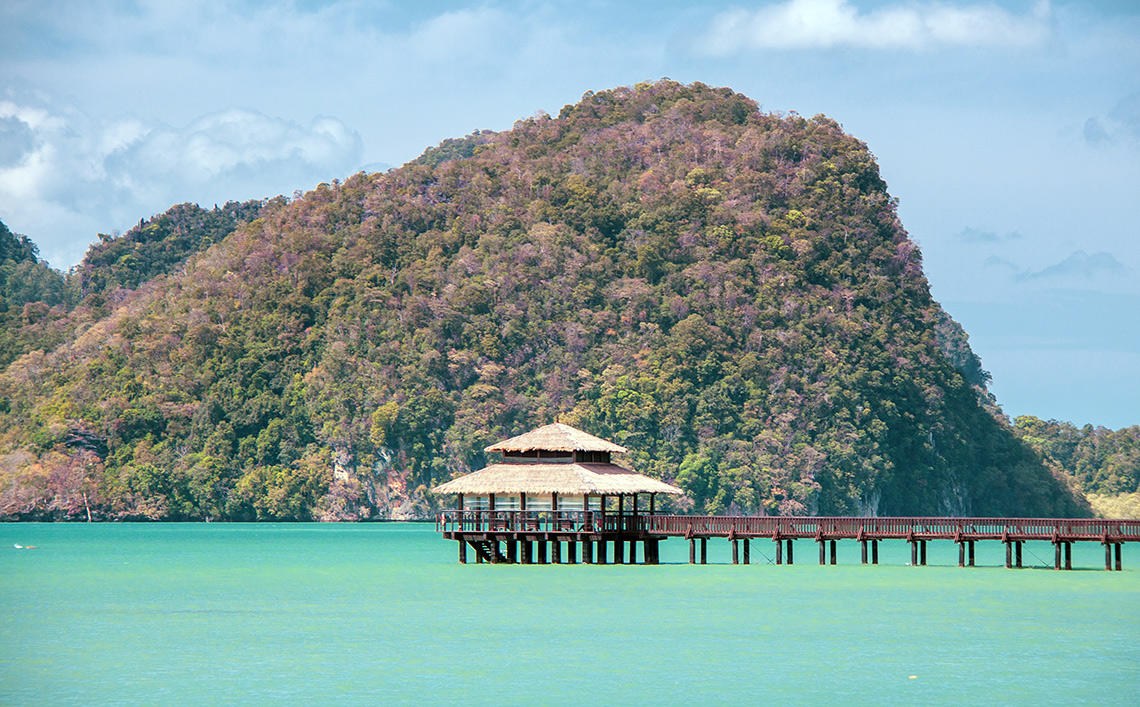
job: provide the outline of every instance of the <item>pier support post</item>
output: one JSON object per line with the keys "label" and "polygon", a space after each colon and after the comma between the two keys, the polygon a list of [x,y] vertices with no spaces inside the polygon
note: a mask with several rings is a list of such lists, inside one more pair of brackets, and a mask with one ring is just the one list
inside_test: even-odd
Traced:
{"label": "pier support post", "polygon": [[826,542],[821,538],[818,542],[819,546],[819,565],[826,565]]}
{"label": "pier support post", "polygon": [[594,544],[592,540],[588,539],[584,539],[582,542],[582,555],[583,563],[588,564],[594,564]]}
{"label": "pier support post", "polygon": [[707,537],[701,537],[700,540],[700,562],[702,565],[707,564]]}
{"label": "pier support post", "polygon": [[1122,543],[1115,543],[1115,567],[1116,571],[1122,571]]}
{"label": "pier support post", "polygon": [[958,543],[959,546],[958,551],[958,567],[965,567],[965,552],[966,548],[965,541],[959,540]]}
{"label": "pier support post", "polygon": [[635,565],[637,564],[637,540],[631,540],[629,544],[629,553],[628,564]]}
{"label": "pier support post", "polygon": [[568,564],[577,564],[577,543],[572,540],[567,542],[567,546]]}
{"label": "pier support post", "polygon": [[739,564],[739,545],[738,540],[735,538],[731,540],[732,548],[732,564],[736,565]]}
{"label": "pier support post", "polygon": [[968,564],[971,568],[975,566],[975,540],[969,540],[968,555]]}
{"label": "pier support post", "polygon": [[911,549],[911,566],[918,566],[918,541],[913,539],[910,541]]}
{"label": "pier support post", "polygon": [[484,562],[483,557],[483,555],[477,551],[476,554],[476,564],[481,564]]}
{"label": "pier support post", "polygon": [[624,564],[625,559],[624,556],[624,541],[620,539],[614,541],[614,564]]}
{"label": "pier support post", "polygon": [[560,540],[554,539],[551,543],[551,564],[562,564],[561,542]]}
{"label": "pier support post", "polygon": [[783,564],[783,554],[782,550],[783,546],[783,541],[778,539],[775,542],[775,564],[779,565]]}
{"label": "pier support post", "polygon": [[1016,568],[1023,568],[1022,559],[1022,551],[1023,541],[1016,541]]}
{"label": "pier support post", "polygon": [[923,567],[927,565],[927,540],[920,540],[920,563]]}
{"label": "pier support post", "polygon": [[743,543],[743,563],[747,565],[750,564],[750,538],[744,538]]}
{"label": "pier support post", "polygon": [[861,550],[861,564],[865,565],[868,564],[868,540],[860,540]]}
{"label": "pier support post", "polygon": [[787,545],[786,560],[788,565],[793,565],[793,543],[792,539],[787,539]]}
{"label": "pier support post", "polygon": [[689,564],[696,564],[696,538],[689,538]]}
{"label": "pier support post", "polygon": [[1065,565],[1065,570],[1072,570],[1072,541],[1068,541],[1064,543]]}
{"label": "pier support post", "polygon": [[880,542],[876,539],[871,541],[872,562],[873,566],[878,564],[878,542]]}
{"label": "pier support post", "polygon": [[521,548],[521,560],[522,564],[533,564],[535,559],[533,543],[529,540],[524,540],[520,542]]}
{"label": "pier support post", "polygon": [[837,541],[833,539],[830,542],[830,565],[837,565]]}
{"label": "pier support post", "polygon": [[466,541],[461,539],[458,544],[459,544],[459,564],[467,564],[467,552]]}
{"label": "pier support post", "polygon": [[597,541],[597,553],[596,564],[603,565],[607,564],[607,541],[603,539]]}
{"label": "pier support post", "polygon": [[[506,552],[507,562],[513,564],[519,561],[518,558],[517,551],[518,543],[514,540],[508,540],[505,542],[506,548]],[[526,562],[525,556],[522,562]],[[497,550],[497,541],[495,544]]]}
{"label": "pier support post", "polygon": [[1013,567],[1012,560],[1012,548],[1013,542],[1008,540],[1004,542],[1005,546],[1005,552],[1006,556],[1005,561],[1005,568],[1009,569]]}
{"label": "pier support post", "polygon": [[537,547],[538,563],[543,565],[548,564],[548,542],[544,540],[537,540]]}
{"label": "pier support post", "polygon": [[1055,549],[1055,557],[1054,570],[1061,570],[1062,566],[1062,553],[1063,553],[1061,540],[1054,543]]}
{"label": "pier support post", "polygon": [[654,565],[659,565],[659,540],[655,539],[645,541],[645,564]]}

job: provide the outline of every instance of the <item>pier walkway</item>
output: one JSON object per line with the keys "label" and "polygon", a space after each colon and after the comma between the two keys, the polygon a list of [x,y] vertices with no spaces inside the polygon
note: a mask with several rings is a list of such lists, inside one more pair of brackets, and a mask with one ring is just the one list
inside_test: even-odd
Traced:
{"label": "pier walkway", "polygon": [[459,562],[466,563],[468,547],[474,550],[477,562],[538,564],[577,563],[580,550],[583,563],[606,564],[611,556],[614,563],[636,564],[640,542],[643,564],[658,564],[658,542],[673,536],[689,540],[689,562],[705,564],[709,538],[726,538],[732,543],[733,564],[750,561],[750,542],[757,540],[774,542],[775,564],[794,563],[794,540],[813,540],[819,544],[819,564],[836,564],[836,542],[842,539],[860,542],[862,563],[878,564],[878,543],[882,540],[903,540],[911,544],[911,565],[926,565],[926,543],[931,540],[952,540],[959,545],[959,566],[974,566],[975,542],[994,539],[1006,545],[1006,567],[1022,567],[1022,544],[1027,541],[1048,541],[1054,545],[1054,569],[1070,569],[1073,542],[1098,542],[1105,547],[1105,570],[1122,570],[1121,545],[1127,542],[1140,542],[1140,520],[1057,519],[1045,518],[886,517],[689,516],[648,513],[617,513],[601,511],[533,511],[453,510],[440,512],[436,526],[445,538],[459,541]]}

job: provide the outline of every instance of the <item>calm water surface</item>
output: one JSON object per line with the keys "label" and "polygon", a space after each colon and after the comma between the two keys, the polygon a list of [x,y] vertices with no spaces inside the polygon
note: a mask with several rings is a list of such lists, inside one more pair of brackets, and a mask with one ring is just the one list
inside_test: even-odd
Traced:
{"label": "calm water surface", "polygon": [[[728,541],[710,541],[710,566],[689,566],[683,539],[662,543],[662,566],[459,566],[454,542],[441,540],[432,525],[0,524],[0,704],[401,703],[592,703],[679,704],[731,702],[909,704],[1139,704],[1140,694],[1140,547],[1125,546],[1125,572],[1104,572],[1100,545],[1076,544],[1073,561],[1086,571],[1004,570],[1001,543],[979,543],[978,568],[958,569],[956,545],[931,542],[928,567],[909,567],[905,542],[883,542],[880,567],[860,567],[856,542],[840,543],[839,565],[819,567],[814,542],[797,541],[796,566],[771,566],[771,542],[754,542],[751,566],[731,566]],[[1028,543],[1026,564],[1052,565],[1051,545]]]}

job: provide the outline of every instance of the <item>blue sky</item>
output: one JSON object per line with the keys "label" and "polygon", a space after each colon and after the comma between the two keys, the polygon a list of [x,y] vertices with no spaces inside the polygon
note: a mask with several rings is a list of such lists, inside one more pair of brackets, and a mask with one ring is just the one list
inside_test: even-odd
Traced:
{"label": "blue sky", "polygon": [[0,5],[0,218],[13,230],[33,237],[50,263],[65,269],[78,261],[99,232],[121,231],[177,202],[203,203],[287,194],[366,168],[402,164],[438,141],[480,129],[505,129],[542,109],[553,114],[583,93],[662,77],[729,86],[757,100],[765,110],[830,115],[875,152],[909,234],[921,245],[934,295],[968,330],[1006,412],[1118,427],[1140,423],[1140,4],[1130,0],[761,0],[735,3],[603,2],[450,2],[122,0],[8,0]]}

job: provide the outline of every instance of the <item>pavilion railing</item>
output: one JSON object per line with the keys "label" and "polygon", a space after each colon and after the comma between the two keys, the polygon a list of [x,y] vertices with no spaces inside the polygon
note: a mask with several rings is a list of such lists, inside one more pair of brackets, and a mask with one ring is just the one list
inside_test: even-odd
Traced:
{"label": "pavilion railing", "polygon": [[606,533],[636,532],[652,535],[698,537],[704,536],[838,539],[968,539],[1140,541],[1140,520],[1009,518],[871,517],[773,517],[690,516],[622,513],[596,510],[447,510],[437,516],[437,530],[444,532],[521,532]]}

